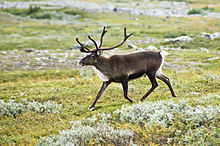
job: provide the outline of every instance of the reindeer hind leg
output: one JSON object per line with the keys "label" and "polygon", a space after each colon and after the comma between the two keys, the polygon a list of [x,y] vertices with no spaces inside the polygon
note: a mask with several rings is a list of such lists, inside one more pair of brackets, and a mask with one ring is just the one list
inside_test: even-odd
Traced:
{"label": "reindeer hind leg", "polygon": [[172,86],[171,86],[169,78],[162,74],[158,75],[156,77],[161,80],[165,83],[166,83],[166,84],[169,88],[173,97],[177,97],[177,96],[174,92]]}

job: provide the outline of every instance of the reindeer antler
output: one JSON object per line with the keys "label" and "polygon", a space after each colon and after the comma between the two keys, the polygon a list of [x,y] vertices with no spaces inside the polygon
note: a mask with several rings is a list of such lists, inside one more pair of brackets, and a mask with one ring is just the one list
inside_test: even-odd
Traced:
{"label": "reindeer antler", "polygon": [[101,35],[99,47],[96,42],[96,41],[89,36],[88,37],[94,44],[96,48],[97,49],[91,50],[89,49],[81,43],[79,41],[77,37],[76,40],[80,45],[81,46],[80,51],[83,52],[87,53],[96,52],[100,50],[109,50],[119,47],[125,43],[125,41],[134,33],[132,33],[128,35],[127,36],[126,30],[126,26],[124,29],[124,37],[123,41],[119,44],[115,46],[107,48],[100,48],[102,47],[103,39],[104,36],[107,31],[105,29],[105,25],[104,27]]}
{"label": "reindeer antler", "polygon": [[107,31],[106,32],[105,27],[104,25],[103,31],[101,35],[99,48],[101,48],[103,40],[103,37]]}
{"label": "reindeer antler", "polygon": [[88,37],[95,45],[97,51],[101,48],[103,40],[103,37],[107,31],[105,29],[105,25],[104,27],[101,35],[99,47],[96,42],[96,41],[89,36]]}
{"label": "reindeer antler", "polygon": [[93,51],[98,51],[99,49],[97,44],[95,40],[93,40],[89,35],[88,37],[95,45],[96,49]]}
{"label": "reindeer antler", "polygon": [[81,52],[90,53],[91,51],[85,46],[83,44],[79,42],[78,38],[76,38],[76,40],[78,43],[78,45],[79,43],[81,47],[80,50]]}
{"label": "reindeer antler", "polygon": [[107,48],[99,48],[99,50],[110,50],[118,47],[124,44],[125,42],[133,33],[132,33],[128,35],[126,33],[126,26],[124,29],[124,40],[119,44],[115,46]]}

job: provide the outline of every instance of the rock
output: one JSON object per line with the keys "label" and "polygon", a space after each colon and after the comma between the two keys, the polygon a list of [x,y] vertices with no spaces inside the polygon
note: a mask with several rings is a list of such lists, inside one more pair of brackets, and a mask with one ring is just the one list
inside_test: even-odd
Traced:
{"label": "rock", "polygon": [[217,33],[213,33],[210,38],[212,40],[220,38],[220,32],[215,32]]}
{"label": "rock", "polygon": [[33,69],[29,66],[24,66],[23,69],[28,70]]}
{"label": "rock", "polygon": [[[86,42],[81,42],[83,45],[89,48],[90,47],[95,47],[94,43],[90,41],[84,41]],[[75,49],[80,49],[81,46],[78,44],[77,44],[72,47]],[[96,41],[98,44],[100,43]]]}
{"label": "rock", "polygon": [[138,48],[137,50],[138,52],[145,51],[146,51],[146,48]]}
{"label": "rock", "polygon": [[50,52],[47,50],[36,50],[36,53],[39,53],[46,54]]}
{"label": "rock", "polygon": [[206,59],[210,61],[211,60],[215,60],[219,58],[220,57],[213,57]]}
{"label": "rock", "polygon": [[37,58],[33,58],[37,61],[41,61],[41,58],[35,57]]}
{"label": "rock", "polygon": [[130,43],[128,43],[126,47],[128,48],[137,50],[139,48],[135,45]]}
{"label": "rock", "polygon": [[203,33],[200,33],[200,36],[204,38],[210,39],[211,38],[211,34],[205,32],[201,32]]}
{"label": "rock", "polygon": [[151,45],[146,48],[148,50],[157,50],[159,49],[154,46]]}
{"label": "rock", "polygon": [[199,95],[201,93],[197,92],[191,92],[192,95]]}
{"label": "rock", "polygon": [[172,50],[172,51],[176,50],[180,50],[182,48],[180,47],[176,48],[172,48],[161,46],[160,45],[160,50]]}
{"label": "rock", "polygon": [[58,62],[61,63],[65,63],[67,61],[64,59],[60,59],[62,58],[58,59]]}
{"label": "rock", "polygon": [[190,37],[188,36],[187,36],[182,36],[168,40],[171,42],[190,42],[194,40]]}
{"label": "rock", "polygon": [[44,62],[42,62],[41,65],[43,66],[47,66],[48,64]]}
{"label": "rock", "polygon": [[208,53],[209,53],[209,50],[205,48],[200,48],[200,50],[205,52]]}
{"label": "rock", "polygon": [[33,48],[25,48],[24,51],[27,52],[34,52],[37,51]]}
{"label": "rock", "polygon": [[147,39],[133,40],[127,40],[126,44],[141,45],[145,45],[151,43],[156,43],[154,42],[158,43],[164,41],[163,39],[157,39],[149,37]]}
{"label": "rock", "polygon": [[115,12],[119,11],[118,10],[116,7],[112,10]]}
{"label": "rock", "polygon": [[220,32],[218,32],[211,34],[205,32],[201,32],[203,33],[200,33],[200,36],[204,38],[211,39],[212,40],[220,38]]}
{"label": "rock", "polygon": [[0,54],[5,55],[8,53],[5,51],[0,51]]}

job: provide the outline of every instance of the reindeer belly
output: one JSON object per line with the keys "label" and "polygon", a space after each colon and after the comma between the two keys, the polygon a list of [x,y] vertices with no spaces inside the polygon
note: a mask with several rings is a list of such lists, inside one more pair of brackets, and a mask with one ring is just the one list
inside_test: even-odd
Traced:
{"label": "reindeer belly", "polygon": [[142,72],[138,72],[136,73],[131,74],[128,76],[129,80],[130,80],[138,78],[144,75],[146,73]]}
{"label": "reindeer belly", "polygon": [[109,81],[109,78],[97,69],[94,67],[93,68],[94,70],[97,74],[99,78],[103,81]]}

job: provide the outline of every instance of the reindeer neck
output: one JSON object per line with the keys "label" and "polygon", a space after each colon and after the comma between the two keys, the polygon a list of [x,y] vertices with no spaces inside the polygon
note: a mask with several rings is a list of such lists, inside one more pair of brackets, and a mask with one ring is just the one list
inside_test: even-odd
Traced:
{"label": "reindeer neck", "polygon": [[94,65],[96,69],[97,69],[102,72],[102,71],[106,70],[104,69],[107,68],[109,65],[109,59],[102,56],[100,56],[99,59],[99,61]]}

